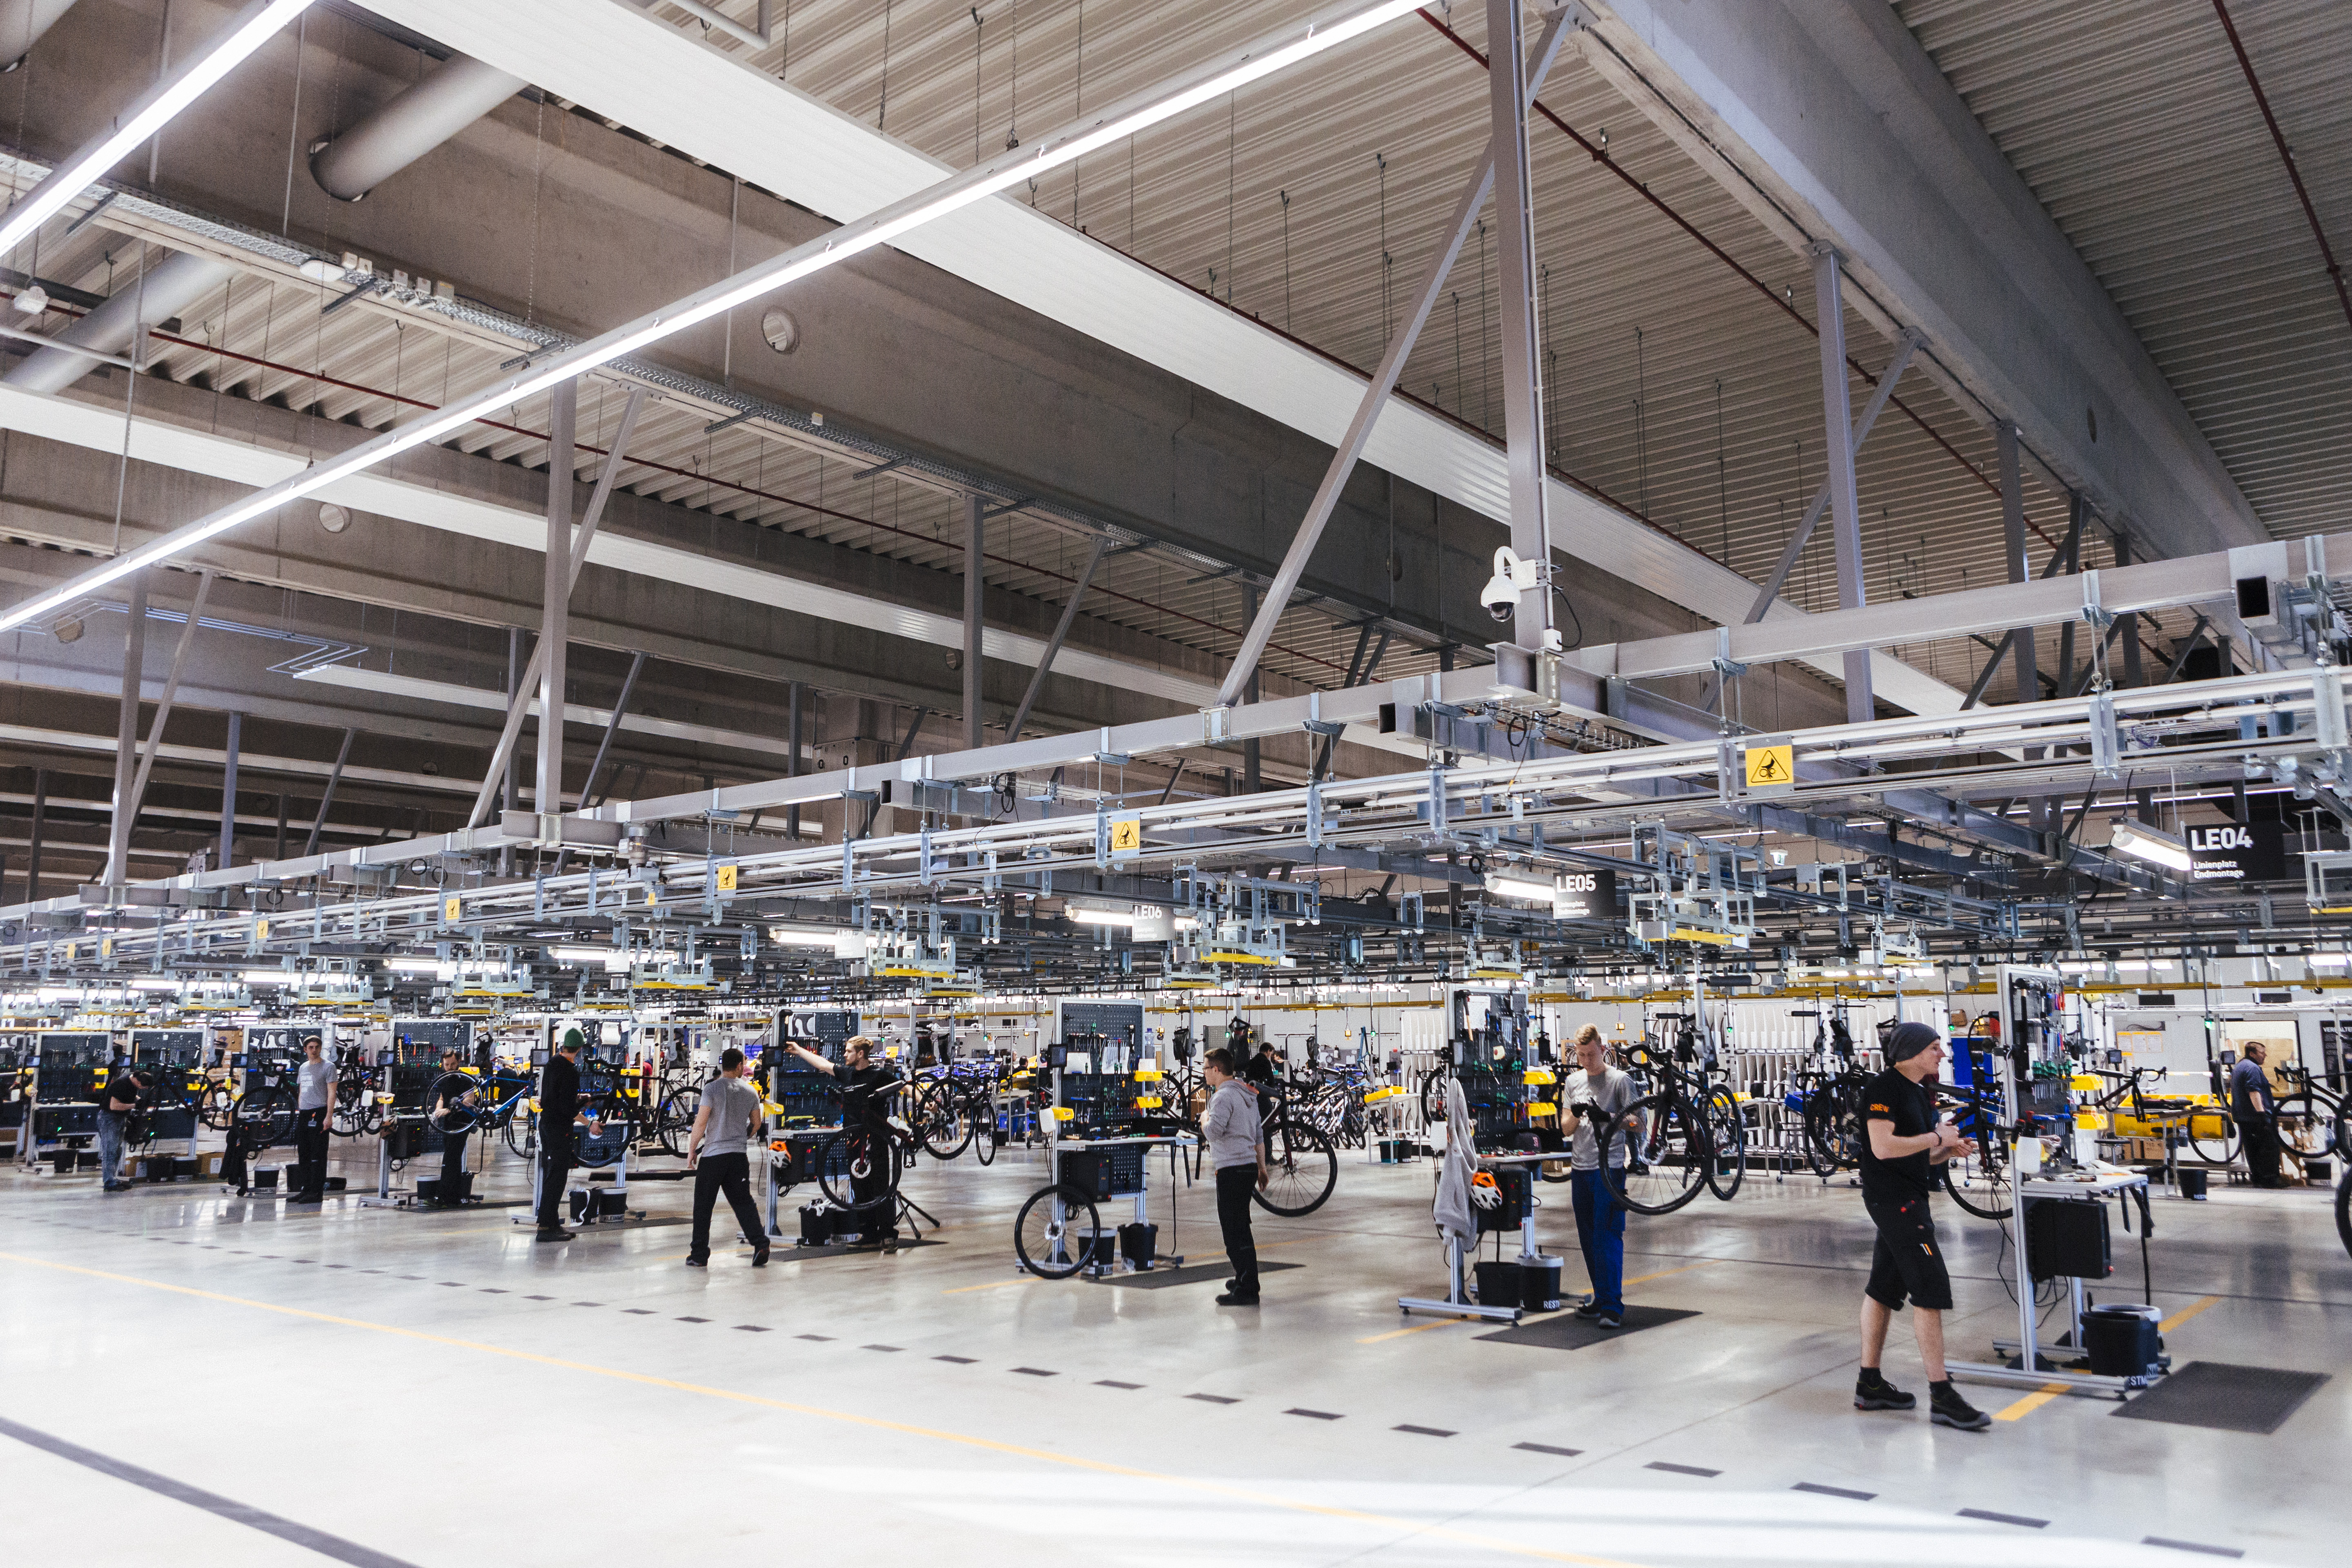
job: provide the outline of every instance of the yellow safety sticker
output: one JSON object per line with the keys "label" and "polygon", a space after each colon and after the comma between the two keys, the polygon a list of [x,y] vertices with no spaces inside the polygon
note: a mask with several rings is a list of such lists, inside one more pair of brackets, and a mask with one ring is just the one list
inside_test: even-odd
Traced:
{"label": "yellow safety sticker", "polygon": [[446,922],[457,922],[462,917],[462,899],[455,895],[446,897],[444,906]]}
{"label": "yellow safety sticker", "polygon": [[1792,743],[1748,748],[1744,750],[1746,783],[1750,789],[1794,784]]}
{"label": "yellow safety sticker", "polygon": [[717,867],[716,879],[718,891],[730,893],[737,890],[739,868],[736,864],[727,864]]}

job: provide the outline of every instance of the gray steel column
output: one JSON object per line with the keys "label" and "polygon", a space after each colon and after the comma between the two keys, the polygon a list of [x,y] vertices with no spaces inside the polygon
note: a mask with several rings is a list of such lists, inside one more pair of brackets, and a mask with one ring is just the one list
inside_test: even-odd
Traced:
{"label": "gray steel column", "polygon": [[29,840],[26,902],[37,902],[40,897],[41,864],[47,799],[47,773],[45,769],[37,769],[34,804]]}
{"label": "gray steel column", "polygon": [[1512,550],[1524,561],[1539,563],[1539,584],[1521,595],[1514,626],[1514,640],[1525,649],[1547,648],[1552,626],[1549,537],[1546,494],[1548,480],[1537,324],[1538,319],[1527,131],[1527,71],[1520,36],[1520,0],[1486,0],[1491,133],[1497,224],[1498,283]]}
{"label": "gray steel column", "polygon": [[131,575],[120,705],[109,849],[100,882],[108,886],[118,886],[127,880],[127,856],[136,805],[131,797],[134,780],[148,600],[148,573],[142,570]]}
{"label": "gray steel column", "polygon": [[1097,535],[1051,638],[1034,670],[1006,733],[1006,745],[1019,739],[1045,680],[1067,637],[1092,578],[1107,551],[1108,536]]}
{"label": "gray steel column", "polygon": [[547,526],[539,692],[540,711],[534,810],[544,815],[562,812],[568,608],[572,548],[572,527],[576,452],[577,378],[559,384],[550,397],[550,453],[547,500]]}
{"label": "gray steel column", "polygon": [[242,720],[241,712],[232,710],[228,715],[219,837],[218,868],[226,868],[233,861],[236,804],[237,792]]}
{"label": "gray steel column", "polygon": [[[1811,247],[1815,283],[1829,489],[1840,608],[1855,609],[1866,605],[1866,588],[1860,535],[1859,505],[1846,353],[1840,256],[1833,247],[1820,242]],[[1874,717],[1869,650],[1847,650],[1843,657],[1848,722],[1864,723]]]}
{"label": "gray steel column", "polygon": [[[798,777],[801,771],[803,738],[802,708],[802,684],[795,681],[788,683],[788,753],[786,777]],[[797,804],[787,809],[787,835],[796,843],[800,836],[801,810]]]}
{"label": "gray steel column", "polygon": [[[2137,613],[2126,612],[2117,616],[2122,651],[2124,688],[2137,688],[2143,684],[2142,654]],[[2115,565],[2119,567],[2130,564],[2130,542],[2128,532],[2117,531],[2113,538]]]}
{"label": "gray steel column", "polygon": [[[1244,778],[1246,793],[1255,794],[1262,790],[1262,743],[1254,736],[1244,742]],[[1253,703],[1260,700],[1261,683],[1258,670],[1253,666],[1245,688],[1246,700]],[[1255,620],[1260,598],[1255,586],[1246,589],[1249,617]]]}
{"label": "gray steel column", "polygon": [[[513,709],[522,675],[520,648],[523,633],[520,626],[509,626],[508,658],[503,690],[509,711]],[[498,808],[500,813],[520,809],[519,784],[520,758],[516,749],[510,745],[506,749],[506,760]],[[499,857],[499,873],[502,877],[513,875],[515,853],[512,845],[501,847]]]}
{"label": "gray steel column", "polygon": [[984,574],[984,515],[982,497],[975,493],[967,497],[967,527],[964,568],[963,701],[967,748],[977,750],[983,744],[982,685]]}
{"label": "gray steel column", "polygon": [[331,768],[314,814],[314,819],[306,840],[303,855],[305,859],[316,854],[320,836],[342,772],[348,760],[356,732],[355,729],[347,727],[343,732],[336,759]]}
{"label": "gray steel column", "polygon": [[[2003,527],[2004,558],[2009,583],[2019,584],[2028,581],[2021,475],[2017,426],[2006,419],[1996,422]],[[2016,658],[2017,701],[2029,703],[2038,700],[2038,672],[2033,628],[2013,628],[2011,637]]]}
{"label": "gray steel column", "polygon": [[[2070,493],[2070,526],[2063,551],[2065,563],[2062,570],[2066,574],[2077,574],[2080,571],[2081,540],[2091,512],[2087,500],[2078,492]],[[2059,644],[2058,696],[2071,696],[2075,689],[2074,656],[2076,649],[2076,620],[2070,619],[2061,625]],[[2095,648],[2091,658],[2095,664]]]}

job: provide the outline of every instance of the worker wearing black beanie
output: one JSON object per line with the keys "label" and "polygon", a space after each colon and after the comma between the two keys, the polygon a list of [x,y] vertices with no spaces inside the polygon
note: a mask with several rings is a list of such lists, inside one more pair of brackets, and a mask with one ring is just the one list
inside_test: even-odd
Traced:
{"label": "worker wearing black beanie", "polygon": [[1942,1315],[1954,1306],[1950,1282],[1927,1205],[1935,1164],[1976,1152],[1973,1143],[1938,1118],[1927,1083],[1943,1064],[1945,1043],[1940,1032],[1927,1025],[1910,1021],[1893,1028],[1883,1046],[1887,1068],[1866,1085],[1863,1096],[1864,1125],[1860,1165],[1864,1205],[1878,1231],[1861,1313],[1862,1365],[1853,1403],[1861,1410],[1909,1410],[1916,1400],[1887,1382],[1879,1365],[1892,1314],[1908,1303],[1914,1311],[1914,1329],[1930,1388],[1931,1422],[1963,1430],[1984,1430],[1991,1420],[1958,1395],[1943,1364]]}

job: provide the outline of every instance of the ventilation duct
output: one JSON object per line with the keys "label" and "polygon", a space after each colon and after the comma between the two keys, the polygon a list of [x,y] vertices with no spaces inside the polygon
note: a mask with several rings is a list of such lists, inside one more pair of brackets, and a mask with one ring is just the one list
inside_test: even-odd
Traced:
{"label": "ventilation duct", "polygon": [[318,185],[337,199],[353,202],[527,87],[527,83],[469,57],[457,55],[338,137],[313,145],[310,168]]}
{"label": "ventilation duct", "polygon": [[75,4],[75,0],[0,0],[0,74],[20,67],[35,43]]}
{"label": "ventilation duct", "polygon": [[[108,354],[118,353],[131,345],[142,315],[150,323],[165,321],[194,307],[235,276],[236,269],[225,262],[192,252],[175,252],[139,280],[128,281],[98,308],[58,336],[58,342]],[[75,384],[96,362],[64,347],[41,348],[1,378],[8,385],[46,393],[58,393]]]}

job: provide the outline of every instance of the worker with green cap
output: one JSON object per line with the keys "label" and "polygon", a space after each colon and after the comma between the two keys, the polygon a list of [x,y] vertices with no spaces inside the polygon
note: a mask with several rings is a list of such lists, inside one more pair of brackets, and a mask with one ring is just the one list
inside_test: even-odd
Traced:
{"label": "worker with green cap", "polygon": [[539,1095],[541,1171],[537,1237],[540,1241],[569,1240],[574,1234],[563,1228],[562,1207],[574,1158],[574,1125],[581,1115],[577,1056],[584,1043],[581,1031],[575,1026],[565,1028],[544,1069]]}

